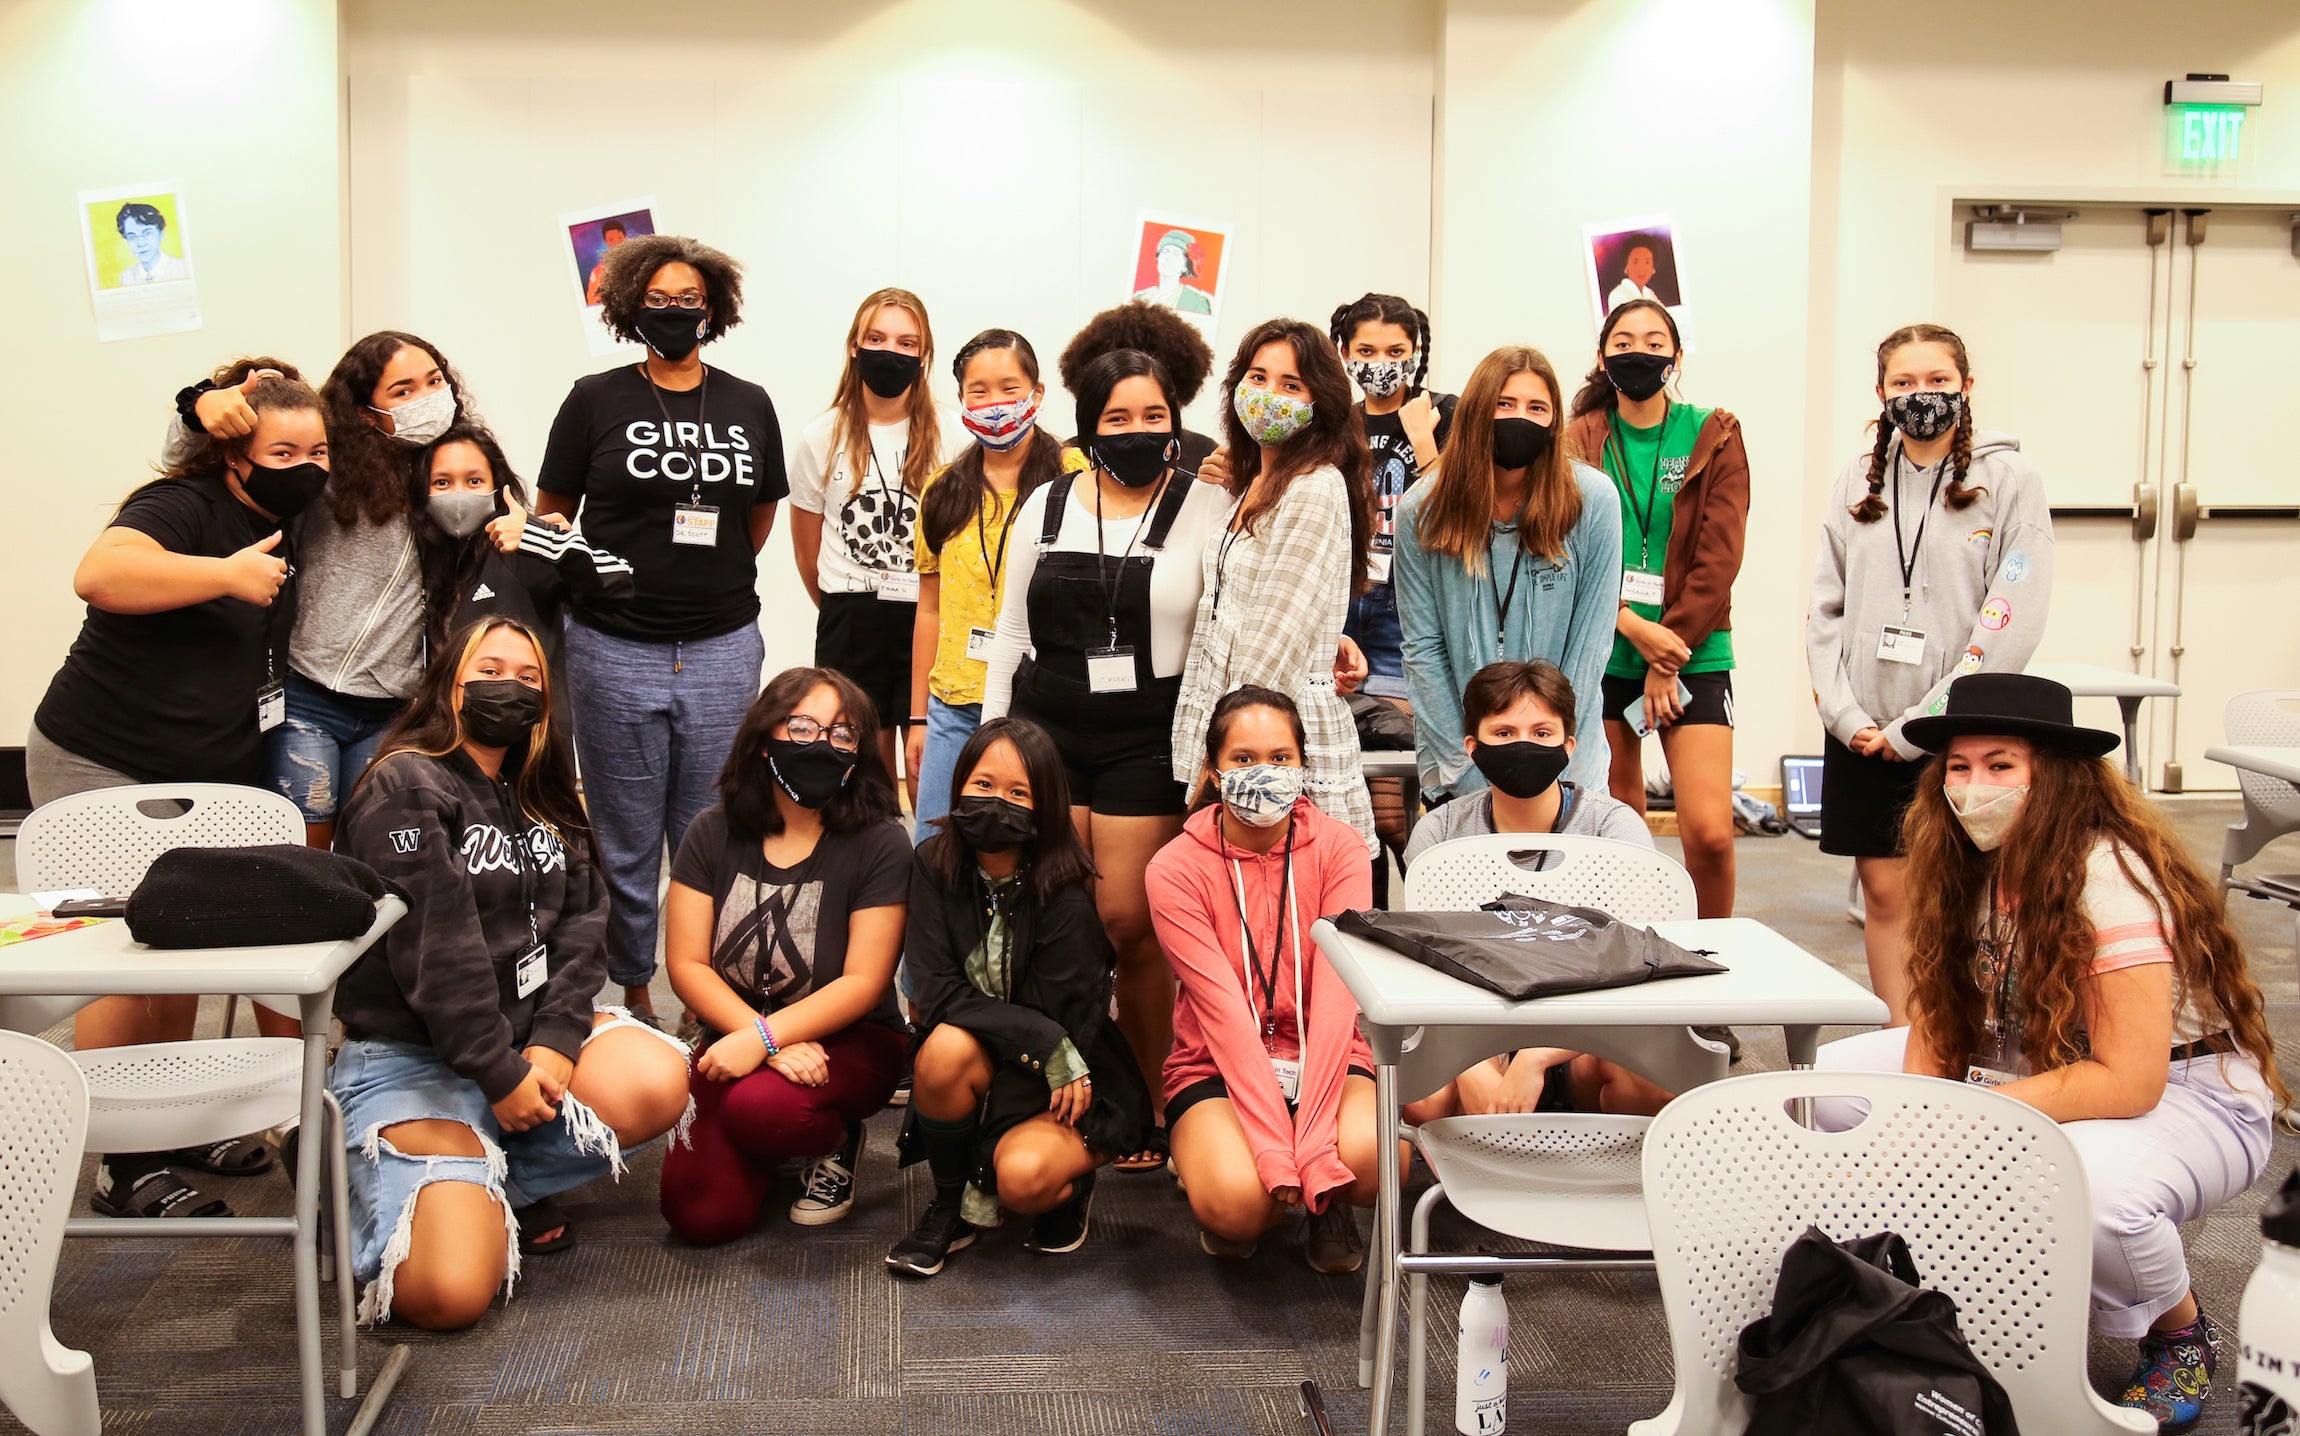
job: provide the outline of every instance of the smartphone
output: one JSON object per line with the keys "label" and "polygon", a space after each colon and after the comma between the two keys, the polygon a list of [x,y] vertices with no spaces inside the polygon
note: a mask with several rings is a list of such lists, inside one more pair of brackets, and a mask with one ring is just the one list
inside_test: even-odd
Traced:
{"label": "smartphone", "polygon": [[87,917],[124,917],[129,900],[121,896],[71,899],[57,902],[50,911],[55,918]]}
{"label": "smartphone", "polygon": [[[1622,715],[1623,720],[1639,738],[1649,736],[1654,730],[1647,717],[1645,698],[1641,695],[1625,708]],[[1692,696],[1689,686],[1680,678],[1677,683],[1676,697],[1681,709],[1690,703]]]}

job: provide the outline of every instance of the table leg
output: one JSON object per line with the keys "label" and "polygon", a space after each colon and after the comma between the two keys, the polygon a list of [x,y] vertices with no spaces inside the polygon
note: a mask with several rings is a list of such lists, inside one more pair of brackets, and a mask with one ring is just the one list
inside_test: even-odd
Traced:
{"label": "table leg", "polygon": [[302,995],[299,1000],[304,1045],[298,1152],[294,1212],[296,1229],[292,1247],[300,1383],[304,1436],[327,1436],[317,1243],[323,1148],[333,1136],[324,1101],[328,1027],[333,991]]}
{"label": "table leg", "polygon": [[1399,1204],[1403,1185],[1398,1156],[1400,1114],[1396,1087],[1398,1070],[1394,1063],[1377,1065],[1377,1138],[1376,1267],[1370,1278],[1380,1282],[1373,1384],[1369,1396],[1369,1436],[1385,1436],[1394,1381],[1398,1314]]}
{"label": "table leg", "polygon": [[[1819,1027],[1812,1025],[1785,1025],[1783,1029],[1789,1063],[1792,1070],[1809,1070],[1815,1065],[1817,1053]],[[1797,1098],[1793,1107],[1792,1120],[1809,1130],[1814,1126],[1812,1098]]]}
{"label": "table leg", "polygon": [[2124,732],[2125,771],[2128,778],[2137,788],[2143,784],[2143,771],[2137,747],[2137,725],[2142,698],[2136,696],[2120,696],[2117,700],[2121,712]]}

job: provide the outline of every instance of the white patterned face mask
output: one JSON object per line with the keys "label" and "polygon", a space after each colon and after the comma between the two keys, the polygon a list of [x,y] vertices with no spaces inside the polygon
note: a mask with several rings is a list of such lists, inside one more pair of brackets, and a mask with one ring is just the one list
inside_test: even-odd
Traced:
{"label": "white patterned face mask", "polygon": [[1262,446],[1277,446],[1309,427],[1314,411],[1313,401],[1253,387],[1241,379],[1233,395],[1234,411],[1250,437]]}
{"label": "white patterned face mask", "polygon": [[410,400],[394,409],[374,409],[390,418],[392,425],[390,437],[410,446],[427,444],[446,432],[453,424],[457,410],[456,396],[452,386],[444,386]]}
{"label": "white patterned face mask", "polygon": [[1368,398],[1385,398],[1397,392],[1408,380],[1413,362],[1410,358],[1405,360],[1345,360],[1344,368]]}
{"label": "white patterned face mask", "polygon": [[1306,788],[1307,770],[1295,765],[1254,764],[1224,771],[1219,775],[1221,798],[1229,812],[1242,823],[1255,828],[1270,828],[1286,818]]}
{"label": "white patterned face mask", "polygon": [[1996,850],[2020,814],[2030,790],[2027,786],[2007,787],[1976,783],[1944,785],[1944,794],[1953,813],[1976,848],[1984,852]]}

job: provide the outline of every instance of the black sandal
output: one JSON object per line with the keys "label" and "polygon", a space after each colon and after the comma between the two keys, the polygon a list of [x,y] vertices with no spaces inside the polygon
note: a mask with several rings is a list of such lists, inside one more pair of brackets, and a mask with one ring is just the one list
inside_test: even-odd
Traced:
{"label": "black sandal", "polygon": [[181,1217],[204,1218],[232,1216],[228,1203],[221,1199],[202,1200],[202,1195],[169,1168],[161,1167],[140,1175],[122,1191],[116,1185],[111,1192],[99,1191],[91,1195],[90,1208],[100,1214],[112,1218],[159,1219]]}
{"label": "black sandal", "polygon": [[519,1234],[519,1249],[523,1256],[549,1256],[567,1251],[575,1245],[575,1234],[564,1212],[553,1198],[545,1198],[513,1211]]}
{"label": "black sandal", "polygon": [[259,1137],[249,1136],[229,1139],[203,1146],[178,1149],[167,1154],[170,1164],[212,1175],[237,1178],[259,1175],[271,1169],[276,1160],[271,1146]]}

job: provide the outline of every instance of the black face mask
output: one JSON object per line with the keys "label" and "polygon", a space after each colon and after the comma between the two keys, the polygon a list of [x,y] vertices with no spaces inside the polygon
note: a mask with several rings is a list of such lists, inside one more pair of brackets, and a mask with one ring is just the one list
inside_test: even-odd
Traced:
{"label": "black face mask", "polygon": [[1133,431],[1095,436],[1091,445],[1093,462],[1119,483],[1129,488],[1153,485],[1178,456],[1179,448],[1174,432]]}
{"label": "black face mask", "polygon": [[633,327],[645,344],[662,358],[672,361],[683,360],[700,345],[700,330],[707,322],[707,310],[670,307],[661,309],[640,309],[633,322]]}
{"label": "black face mask", "polygon": [[1964,412],[1965,395],[1957,391],[1922,391],[1894,395],[1885,405],[1886,414],[1905,437],[1920,441],[1934,439],[1953,430]]}
{"label": "black face mask", "polygon": [[1665,385],[1667,373],[1676,363],[1674,356],[1637,351],[1606,354],[1603,359],[1603,367],[1609,381],[1620,394],[1634,401],[1643,401],[1660,392]]}
{"label": "black face mask", "polygon": [[872,393],[883,399],[894,399],[908,391],[917,380],[922,370],[922,359],[918,356],[891,349],[860,348],[854,356],[859,378]]}
{"label": "black face mask", "polygon": [[541,691],[510,679],[475,679],[464,682],[461,715],[464,733],[470,740],[485,747],[507,748],[526,738],[543,716],[544,700]]}
{"label": "black face mask", "polygon": [[777,783],[792,800],[810,811],[822,808],[846,786],[857,764],[856,754],[837,751],[826,737],[805,743],[775,737],[768,742],[766,756]]}
{"label": "black face mask", "polygon": [[1539,796],[1555,783],[1568,765],[1569,758],[1564,744],[1544,744],[1521,740],[1504,743],[1479,743],[1472,757],[1475,764],[1495,789],[1515,799],[1524,800]]}
{"label": "black face mask", "polygon": [[1527,468],[1540,460],[1549,450],[1554,439],[1552,428],[1518,416],[1494,419],[1492,434],[1492,458],[1497,467],[1514,470]]}
{"label": "black face mask", "polygon": [[1019,848],[1036,838],[1037,828],[1034,811],[993,795],[969,794],[959,798],[951,805],[950,827],[978,853],[1003,853]]}
{"label": "black face mask", "polygon": [[271,467],[250,461],[249,471],[241,478],[242,488],[255,505],[276,518],[285,519],[300,513],[319,496],[328,478],[328,469],[315,463],[308,462],[282,467]]}

